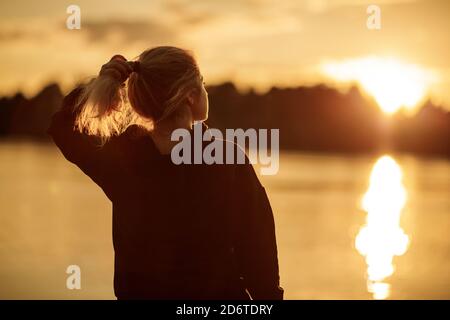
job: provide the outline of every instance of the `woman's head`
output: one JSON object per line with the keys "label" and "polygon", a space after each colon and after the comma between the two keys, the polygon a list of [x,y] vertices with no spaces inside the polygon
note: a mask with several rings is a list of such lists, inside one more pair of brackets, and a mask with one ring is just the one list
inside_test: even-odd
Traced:
{"label": "woman's head", "polygon": [[154,48],[146,51],[141,54],[138,59],[139,69],[131,74],[128,84],[128,97],[132,106],[137,113],[144,117],[159,121],[171,116],[183,106],[190,106],[195,120],[204,120],[207,115],[207,110],[200,110],[198,103],[203,91],[203,84],[202,77],[196,62],[192,56],[184,50],[174,47],[163,46]]}
{"label": "woman's head", "polygon": [[81,130],[105,137],[121,133],[132,123],[143,124],[147,127],[157,127],[162,123],[175,123],[179,120],[187,121],[206,120],[208,113],[208,98],[198,66],[192,55],[185,50],[175,47],[163,46],[153,48],[145,51],[139,56],[136,62],[128,62],[128,67],[125,63],[125,58],[116,56],[102,68],[99,76],[87,85],[81,97],[80,104],[81,109],[78,116],[77,127]]}

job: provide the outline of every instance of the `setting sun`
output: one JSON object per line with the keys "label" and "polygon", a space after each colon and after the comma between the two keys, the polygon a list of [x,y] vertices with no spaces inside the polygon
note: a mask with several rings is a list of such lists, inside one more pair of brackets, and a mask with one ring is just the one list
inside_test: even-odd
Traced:
{"label": "setting sun", "polygon": [[366,58],[326,63],[322,64],[322,71],[328,76],[338,81],[357,81],[368,94],[372,96],[383,111],[388,114],[394,113],[403,107],[410,111],[426,98],[430,86],[434,79],[433,73],[414,65],[390,58],[370,57]]}

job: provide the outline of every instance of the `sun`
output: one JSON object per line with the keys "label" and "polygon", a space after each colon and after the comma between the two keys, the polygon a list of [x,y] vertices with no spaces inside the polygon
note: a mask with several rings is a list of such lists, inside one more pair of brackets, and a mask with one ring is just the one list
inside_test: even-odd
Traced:
{"label": "sun", "polygon": [[323,63],[321,67],[323,73],[327,76],[341,82],[353,81],[357,81],[366,92],[373,97],[379,106],[385,113],[390,114],[394,113],[402,108],[412,111],[425,99],[431,84],[435,77],[433,73],[416,65],[406,63],[394,58],[370,57],[348,60],[340,62],[331,62]]}

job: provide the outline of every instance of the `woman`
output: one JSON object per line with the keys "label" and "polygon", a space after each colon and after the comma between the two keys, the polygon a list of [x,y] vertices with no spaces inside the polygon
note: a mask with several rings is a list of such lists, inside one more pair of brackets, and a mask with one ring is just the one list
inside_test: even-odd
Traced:
{"label": "woman", "polygon": [[208,115],[208,98],[197,63],[189,53],[179,48],[164,46],[144,51],[135,62],[128,61],[122,56],[116,55],[102,68],[98,77],[86,85],[78,87],[65,97],[61,110],[54,115],[48,132],[67,159],[75,164],[97,184],[101,187],[113,205],[113,242],[115,253],[114,289],[117,299],[282,299],[283,289],[279,287],[279,275],[273,214],[264,188],[259,182],[251,164],[176,165],[171,162],[170,153],[175,143],[169,136],[177,127],[192,131],[193,121],[204,121]]}

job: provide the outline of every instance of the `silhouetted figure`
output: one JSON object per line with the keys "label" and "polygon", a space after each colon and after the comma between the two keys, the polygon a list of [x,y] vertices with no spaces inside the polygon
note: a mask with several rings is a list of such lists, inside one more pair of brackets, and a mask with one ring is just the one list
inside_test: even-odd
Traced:
{"label": "silhouetted figure", "polygon": [[[75,164],[97,184],[101,187],[113,205],[113,242],[115,253],[114,289],[118,299],[249,299],[246,288],[253,299],[283,299],[283,289],[279,287],[279,274],[273,213],[265,191],[250,164],[176,165],[171,161],[170,150],[176,142],[170,141],[170,132],[177,128],[185,128],[192,133],[192,122],[206,120],[208,111],[208,99],[196,62],[186,51],[172,47],[158,47],[141,53],[138,62],[128,62],[121,56],[116,56],[103,66],[99,76],[88,84],[75,89],[64,99],[62,109],[54,115],[48,132],[67,159]],[[127,93],[130,104],[122,101]]]}

